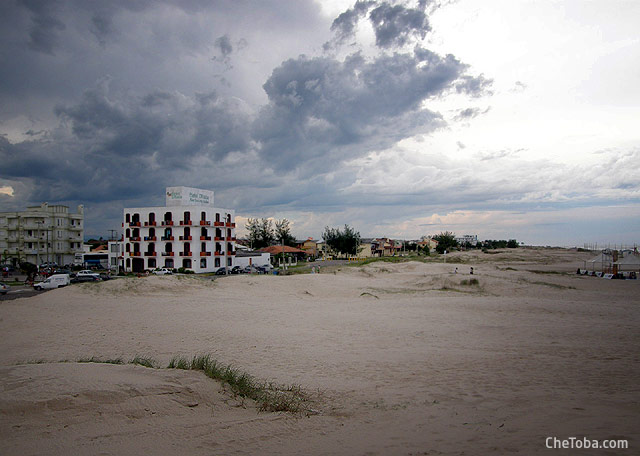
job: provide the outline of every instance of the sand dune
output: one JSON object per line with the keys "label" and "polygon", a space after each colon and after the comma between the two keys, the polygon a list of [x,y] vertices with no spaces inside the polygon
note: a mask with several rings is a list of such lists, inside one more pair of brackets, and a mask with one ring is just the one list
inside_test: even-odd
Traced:
{"label": "sand dune", "polygon": [[[285,276],[235,276],[210,282],[192,277],[155,277],[117,280],[56,290],[31,298],[3,302],[0,311],[1,346],[0,361],[0,454],[379,454],[546,454],[545,436],[629,439],[632,450],[638,446],[640,313],[640,281],[609,281],[572,274],[588,254],[570,251],[517,249],[492,255],[460,252],[448,258],[456,263],[376,263],[313,275]],[[310,394],[312,414],[260,413],[251,401],[237,399],[216,382],[197,372],[124,365],[67,362],[89,357],[130,359],[137,355],[152,357],[164,367],[174,355],[209,353],[263,380],[299,384]],[[615,454],[619,451],[592,451],[584,454]]]}

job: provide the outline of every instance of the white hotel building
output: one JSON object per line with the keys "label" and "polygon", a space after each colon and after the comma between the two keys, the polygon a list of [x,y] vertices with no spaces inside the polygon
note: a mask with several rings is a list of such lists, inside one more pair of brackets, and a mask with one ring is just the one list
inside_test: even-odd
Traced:
{"label": "white hotel building", "polygon": [[184,268],[199,273],[215,271],[222,267],[233,267],[236,252],[235,245],[235,211],[214,207],[213,191],[184,187],[166,187],[166,207],[124,208],[123,237],[123,265],[126,272],[140,272],[157,268]]}

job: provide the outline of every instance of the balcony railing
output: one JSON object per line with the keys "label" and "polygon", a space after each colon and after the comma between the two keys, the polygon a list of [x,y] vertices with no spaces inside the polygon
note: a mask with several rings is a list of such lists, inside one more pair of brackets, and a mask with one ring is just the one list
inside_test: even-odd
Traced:
{"label": "balcony railing", "polygon": [[217,236],[213,238],[215,239],[213,240],[218,241],[222,241],[226,238],[224,236],[220,237]]}
{"label": "balcony railing", "polygon": [[210,226],[211,224],[211,222],[210,221],[202,220],[199,222],[201,226]]}
{"label": "balcony railing", "polygon": [[174,240],[174,236],[162,236],[161,239],[161,241],[172,241]]}
{"label": "balcony railing", "polygon": [[208,236],[200,236],[200,240],[203,241],[211,241],[212,238]]}
{"label": "balcony railing", "polygon": [[235,228],[236,224],[234,223],[227,222],[225,225],[226,227],[231,228]]}
{"label": "balcony railing", "polygon": [[192,236],[179,236],[179,240],[182,241],[188,241],[192,240]]}
{"label": "balcony railing", "polygon": [[174,256],[174,252],[162,252],[162,256]]}
{"label": "balcony railing", "polygon": [[215,251],[214,254],[216,256],[223,256],[224,254],[224,252],[220,251]]}
{"label": "balcony railing", "polygon": [[180,252],[180,256],[192,256],[192,252],[188,251],[184,252]]}
{"label": "balcony railing", "polygon": [[192,225],[192,221],[190,220],[182,220],[181,222],[180,220],[180,225],[183,226],[188,226]]}
{"label": "balcony railing", "polygon": [[128,239],[131,241],[139,241],[142,239],[138,236],[134,237],[133,236]]}
{"label": "balcony railing", "polygon": [[173,226],[173,221],[171,220],[163,220],[161,223],[162,226]]}
{"label": "balcony railing", "polygon": [[234,250],[230,251],[229,250],[228,255],[232,256],[236,255],[236,251],[232,251]]}
{"label": "balcony railing", "polygon": [[144,241],[157,241],[157,237],[155,236],[145,236],[144,239]]}
{"label": "balcony railing", "polygon": [[214,221],[214,226],[217,227],[221,227],[225,226],[224,222],[216,221],[215,223]]}
{"label": "balcony railing", "polygon": [[155,257],[156,256],[156,252],[145,252],[144,255],[147,256],[151,256]]}
{"label": "balcony railing", "polygon": [[131,227],[140,227],[141,225],[141,223],[139,222],[130,222],[129,225]]}
{"label": "balcony railing", "polygon": [[200,252],[200,256],[202,257],[211,256],[211,252]]}
{"label": "balcony railing", "polygon": [[130,256],[141,256],[141,252],[130,252]]}
{"label": "balcony railing", "polygon": [[145,227],[150,226],[156,226],[156,221],[148,221],[143,223]]}

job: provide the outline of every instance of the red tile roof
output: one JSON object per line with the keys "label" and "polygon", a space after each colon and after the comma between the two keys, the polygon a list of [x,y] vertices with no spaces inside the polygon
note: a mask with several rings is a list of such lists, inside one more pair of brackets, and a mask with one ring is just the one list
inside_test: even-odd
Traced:
{"label": "red tile roof", "polygon": [[297,253],[306,254],[308,253],[303,250],[288,246],[270,246],[259,250],[259,251],[272,254],[272,255],[276,255],[282,253],[284,247],[284,252],[287,253]]}

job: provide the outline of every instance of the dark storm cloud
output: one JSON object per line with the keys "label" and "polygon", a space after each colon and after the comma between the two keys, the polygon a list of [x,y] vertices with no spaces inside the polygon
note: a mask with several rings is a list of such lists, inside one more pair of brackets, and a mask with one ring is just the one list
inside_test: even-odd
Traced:
{"label": "dark storm cloud", "polygon": [[[0,27],[0,36],[9,43],[3,49],[17,65],[0,67],[0,102],[5,105],[3,116],[22,107],[30,96],[35,104],[44,99],[55,122],[22,131],[20,141],[0,137],[1,179],[24,181],[30,201],[111,202],[120,198],[137,202],[162,195],[164,186],[185,184],[215,189],[231,207],[313,207],[357,201],[340,193],[353,182],[355,173],[348,161],[382,150],[417,133],[426,133],[446,125],[441,114],[429,109],[429,101],[457,91],[473,96],[485,92],[491,81],[468,74],[469,67],[451,55],[440,55],[418,46],[409,51],[405,45],[430,30],[423,4],[415,8],[385,2],[361,1],[334,21],[333,32],[341,41],[350,38],[361,18],[373,21],[378,46],[386,51],[370,57],[356,51],[345,58],[322,56],[283,59],[277,52],[291,45],[290,33],[303,34],[320,14],[315,3],[275,1],[258,3],[249,11],[234,2],[61,2],[53,4],[34,3],[11,11],[16,27]],[[273,58],[260,78],[256,78],[245,57],[252,52],[252,59]],[[37,24],[51,39],[50,53],[29,34]],[[262,86],[261,98],[247,99],[240,84]],[[216,58],[227,65],[226,87],[216,77]],[[267,46],[260,42],[262,36],[250,28],[258,21],[270,32]],[[329,22],[315,38],[318,45],[329,37]],[[300,182],[292,194],[287,183]],[[287,57],[301,52],[286,52]]]}
{"label": "dark storm cloud", "polygon": [[402,46],[408,42],[410,38],[415,36],[424,39],[426,35],[431,29],[424,11],[411,8],[406,8],[400,5],[391,5],[387,3],[383,3],[371,11],[369,16],[370,20],[374,27],[376,38],[376,43],[379,47],[384,48]]}
{"label": "dark storm cloud", "polygon": [[462,80],[463,89],[473,95],[484,88],[484,83],[469,83],[473,78],[464,74],[468,67],[451,55],[443,57],[423,48],[411,53],[385,55],[369,60],[356,53],[341,61],[326,57],[289,59],[275,70],[264,86],[270,104],[263,110],[256,123],[255,137],[263,146],[262,151],[271,163],[288,168],[317,157],[341,156],[343,160],[356,157],[370,150],[380,150],[399,140],[419,132],[428,132],[443,124],[439,114],[423,109],[422,104],[430,98],[440,96]]}
{"label": "dark storm cloud", "polygon": [[29,48],[35,51],[50,54],[54,54],[54,49],[58,42],[58,32],[65,30],[66,26],[50,12],[56,8],[56,2],[49,0],[21,0],[19,3],[27,9],[31,14],[31,19],[32,23],[29,32]]}
{"label": "dark storm cloud", "polygon": [[[369,1],[357,0],[353,7],[340,14],[333,22],[330,30],[335,33],[335,44],[341,44],[355,36],[356,28],[360,19],[365,16],[369,9],[377,3],[374,1]],[[325,43],[324,48],[327,49],[331,47],[331,43]]]}
{"label": "dark storm cloud", "polygon": [[381,48],[386,49],[401,47],[410,42],[413,38],[424,39],[426,35],[431,29],[425,9],[432,2],[426,1],[420,1],[417,8],[406,6],[405,2],[395,4],[388,2],[357,0],[353,7],[340,14],[334,21],[331,28],[335,35],[333,40],[324,44],[325,50],[338,46],[355,36],[359,20],[367,18],[373,27],[376,39],[376,45]]}

